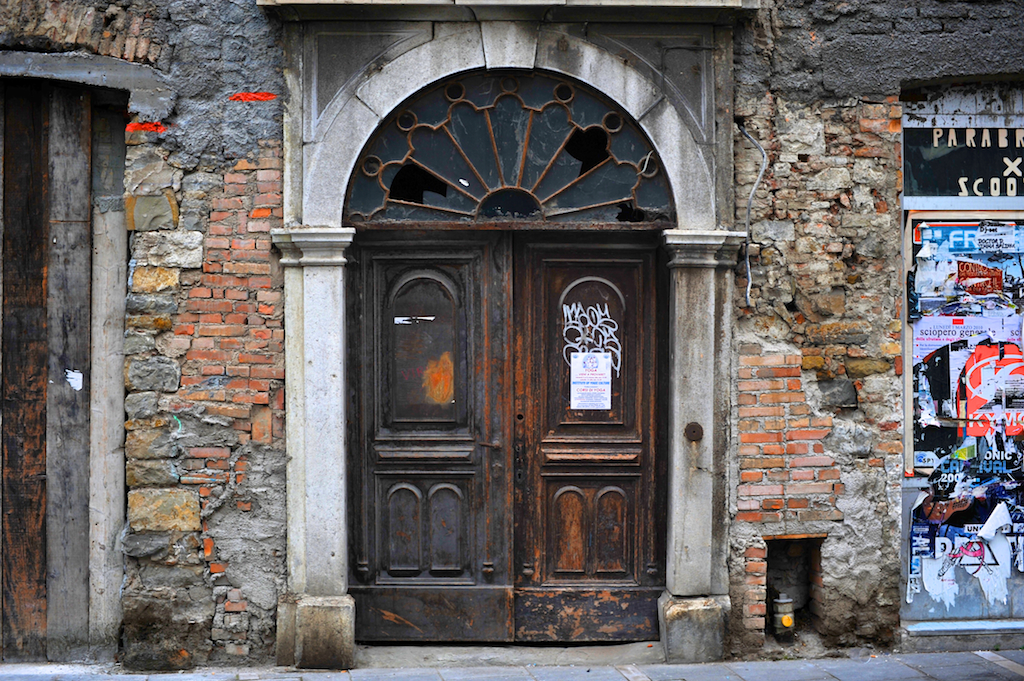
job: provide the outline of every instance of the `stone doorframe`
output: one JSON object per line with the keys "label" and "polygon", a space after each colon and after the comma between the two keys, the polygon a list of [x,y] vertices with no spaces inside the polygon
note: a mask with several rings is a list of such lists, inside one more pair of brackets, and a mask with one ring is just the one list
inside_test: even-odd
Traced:
{"label": "stone doorframe", "polygon": [[362,74],[361,85],[343,88],[312,124],[310,112],[303,112],[303,87],[310,87],[302,71],[301,25],[289,27],[291,63],[285,75],[292,90],[285,121],[285,217],[288,227],[272,232],[285,270],[288,591],[278,605],[277,663],[312,668],[348,668],[354,663],[354,601],[348,593],[348,524],[346,504],[345,253],[356,231],[342,226],[343,203],[350,173],[363,146],[384,118],[410,96],[437,80],[471,69],[500,68],[543,69],[572,76],[601,91],[634,117],[655,145],[671,184],[679,225],[663,233],[671,274],[669,340],[669,492],[666,590],[659,602],[661,635],[669,662],[718,660],[724,652],[725,622],[728,610],[726,458],[729,444],[733,266],[745,234],[717,229],[715,184],[704,148],[698,145],[679,111],[653,82],[618,58],[583,39],[557,29],[512,22],[433,24],[432,37],[381,66],[379,60]]}

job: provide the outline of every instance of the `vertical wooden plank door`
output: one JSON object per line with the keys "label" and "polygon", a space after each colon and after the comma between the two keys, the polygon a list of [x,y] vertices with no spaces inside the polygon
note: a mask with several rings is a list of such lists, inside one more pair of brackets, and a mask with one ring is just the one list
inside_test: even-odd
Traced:
{"label": "vertical wooden plank door", "polygon": [[0,559],[3,660],[68,659],[88,645],[88,519],[90,276],[90,100],[87,93],[28,80],[3,82],[3,274],[0,409],[2,420],[2,555]]}
{"label": "vertical wooden plank door", "polygon": [[48,99],[42,89],[35,83],[8,83],[5,88],[3,266],[2,398],[2,511],[2,611],[4,660],[45,660],[46,646],[46,419],[47,343],[46,290],[48,219],[47,147]]}
{"label": "vertical wooden plank door", "polygon": [[[656,386],[655,245],[650,237],[529,236],[495,232],[413,234],[380,232],[359,234],[350,261],[350,377],[353,400],[350,506],[353,518],[351,591],[357,602],[357,638],[366,641],[496,641],[553,642],[646,640],[657,637],[656,601],[664,586],[664,516],[654,511],[658,498],[654,398]],[[606,364],[607,381],[581,402],[572,396],[572,352]]]}

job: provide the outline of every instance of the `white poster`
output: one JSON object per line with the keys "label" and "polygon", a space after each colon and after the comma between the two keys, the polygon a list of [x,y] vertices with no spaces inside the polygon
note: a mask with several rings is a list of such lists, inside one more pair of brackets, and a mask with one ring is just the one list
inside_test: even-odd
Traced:
{"label": "white poster", "polygon": [[[979,337],[968,343],[970,348],[964,350],[966,359],[983,335],[994,341],[1007,341],[1017,344],[1021,343],[1021,318],[1017,316],[1000,318],[1001,317],[927,316],[914,322],[913,347],[913,363],[920,363],[927,355],[943,346],[962,340]],[[963,360],[956,369],[957,377],[963,366]]]}
{"label": "white poster", "polygon": [[1017,252],[1016,237],[1016,227],[1011,223],[981,223],[977,229],[976,242],[977,250],[985,252]]}
{"label": "white poster", "polygon": [[570,360],[571,375],[570,396],[570,408],[576,410],[611,410],[611,390],[612,356],[610,352],[572,352]]}

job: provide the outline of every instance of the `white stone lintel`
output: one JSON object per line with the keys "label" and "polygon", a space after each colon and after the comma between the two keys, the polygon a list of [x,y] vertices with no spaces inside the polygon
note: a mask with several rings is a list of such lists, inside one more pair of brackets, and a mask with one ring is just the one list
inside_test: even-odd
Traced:
{"label": "white stone lintel", "polygon": [[271,230],[272,241],[282,252],[281,264],[285,266],[344,266],[347,261],[344,255],[345,251],[352,242],[355,234],[355,228],[324,226],[300,226]]}
{"label": "white stone lintel", "polygon": [[672,229],[663,231],[664,243],[671,255],[668,267],[707,267],[730,266],[735,264],[738,251],[747,238],[746,233],[722,230],[705,230]]}

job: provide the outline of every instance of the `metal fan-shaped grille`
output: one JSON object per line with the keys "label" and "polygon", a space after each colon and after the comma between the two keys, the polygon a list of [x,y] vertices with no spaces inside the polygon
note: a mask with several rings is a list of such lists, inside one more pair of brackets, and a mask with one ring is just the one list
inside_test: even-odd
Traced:
{"label": "metal fan-shaped grille", "polygon": [[523,220],[566,222],[655,222],[673,219],[671,192],[654,149],[635,123],[625,114],[579,84],[540,74],[487,73],[461,76],[439,84],[409,102],[386,121],[365,148],[348,189],[347,221],[492,222]]}

